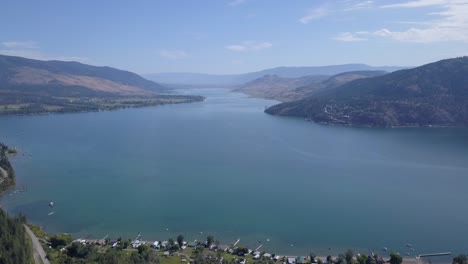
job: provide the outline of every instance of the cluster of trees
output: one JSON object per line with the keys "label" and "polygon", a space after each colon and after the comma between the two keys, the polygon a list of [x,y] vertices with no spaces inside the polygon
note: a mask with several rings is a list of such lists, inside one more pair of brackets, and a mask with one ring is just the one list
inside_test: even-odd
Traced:
{"label": "cluster of trees", "polygon": [[13,218],[10,217],[0,209],[0,263],[4,264],[8,264],[25,263],[23,264],[33,263],[32,254],[32,246],[30,241],[22,224],[25,223],[25,218],[23,215]]}
{"label": "cluster of trees", "polygon": [[[383,259],[376,255],[372,256],[369,256],[365,254],[360,254],[355,256],[353,251],[349,248],[345,253],[339,254],[337,258],[333,260],[332,256],[327,256],[326,260],[328,264],[329,263],[340,264],[381,264],[385,263]],[[392,252],[390,255],[390,259],[387,263],[394,264],[402,264],[403,259],[398,253]],[[316,255],[313,253],[309,254],[311,262],[317,262],[318,264],[322,264],[324,260],[316,259]]]}
{"label": "cluster of trees", "polygon": [[468,264],[468,259],[467,255],[461,254],[463,255],[460,255],[454,258],[452,262],[454,264]]}
{"label": "cluster of trees", "polygon": [[12,166],[8,158],[7,153],[11,152],[7,145],[0,143],[0,166],[2,170],[6,171],[8,177],[4,178],[0,173],[0,180],[3,180],[0,184],[0,193],[4,191],[15,183],[15,174]]}

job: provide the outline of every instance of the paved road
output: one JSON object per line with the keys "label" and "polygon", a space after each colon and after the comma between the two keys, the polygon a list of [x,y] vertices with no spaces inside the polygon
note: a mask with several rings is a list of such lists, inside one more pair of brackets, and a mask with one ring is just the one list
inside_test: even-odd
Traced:
{"label": "paved road", "polygon": [[[42,260],[42,263],[45,264],[50,264],[49,260],[46,258],[46,254],[41,245],[38,239],[27,225],[24,225],[25,228],[32,241],[34,250],[38,253]],[[36,264],[38,264],[36,260],[35,258]]]}

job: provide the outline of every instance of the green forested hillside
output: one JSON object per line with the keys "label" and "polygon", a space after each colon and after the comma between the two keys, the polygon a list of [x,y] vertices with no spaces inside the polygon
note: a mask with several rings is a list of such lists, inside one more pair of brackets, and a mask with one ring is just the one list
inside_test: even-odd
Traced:
{"label": "green forested hillside", "polygon": [[23,226],[24,221],[24,217],[12,218],[7,215],[0,208],[0,263],[4,264],[33,263],[32,252],[32,248],[31,243],[27,235]]}
{"label": "green forested hillside", "polygon": [[276,105],[266,110],[267,113],[279,115],[304,117],[316,122],[339,124],[391,127],[396,126],[468,126],[468,56],[459,58],[443,60],[412,69],[399,71],[378,77],[356,80],[329,90],[325,90],[302,100]]}
{"label": "green forested hillside", "polygon": [[[32,250],[31,243],[24,229],[23,224],[25,221],[25,217],[21,216],[14,218],[9,217],[0,208],[0,264],[33,263],[32,258]],[[8,147],[2,143],[0,143],[0,195],[6,189],[13,185],[14,185],[14,171],[8,159],[7,153],[10,152]]]}

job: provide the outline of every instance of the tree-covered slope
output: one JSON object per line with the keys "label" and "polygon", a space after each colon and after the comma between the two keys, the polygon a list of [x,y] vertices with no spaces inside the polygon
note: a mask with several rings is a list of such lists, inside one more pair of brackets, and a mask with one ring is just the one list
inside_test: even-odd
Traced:
{"label": "tree-covered slope", "polygon": [[447,126],[468,125],[468,56],[459,58],[443,60],[412,69],[398,71],[378,77],[356,80],[329,90],[323,90],[310,97],[297,101],[276,105],[266,109],[267,113],[279,115],[304,117],[316,122],[371,126]]}

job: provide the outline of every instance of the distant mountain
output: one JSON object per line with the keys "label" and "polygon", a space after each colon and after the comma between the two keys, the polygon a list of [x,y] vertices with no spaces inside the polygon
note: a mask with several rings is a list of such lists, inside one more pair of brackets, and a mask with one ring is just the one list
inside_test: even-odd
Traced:
{"label": "distant mountain", "polygon": [[329,76],[345,72],[356,71],[381,71],[392,72],[398,70],[404,69],[405,67],[388,66],[376,67],[363,64],[346,64],[342,65],[323,66],[301,67],[280,67],[254,72],[242,74],[221,75],[217,75],[194,73],[162,73],[143,75],[149,79],[160,83],[177,84],[205,85],[234,86],[241,85],[245,83],[262,77],[266,75],[276,75],[285,78],[297,78],[310,75],[327,75]]}
{"label": "distant mountain", "polygon": [[10,90],[20,92],[48,94],[49,95],[74,95],[72,96],[107,94],[128,95],[165,92],[166,88],[152,81],[147,80],[136,74],[126,71],[116,69],[109,67],[100,67],[88,65],[76,62],[52,61],[45,61],[35,60],[19,57],[0,55],[0,90]]}
{"label": "distant mountain", "polygon": [[332,89],[321,91],[310,97],[297,101],[279,104],[268,108],[265,112],[270,114],[302,117],[317,122],[339,124],[388,127],[409,126],[447,126],[468,125],[468,56],[459,58],[443,60],[412,69],[398,71],[377,77],[356,80]]}
{"label": "distant mountain", "polygon": [[247,83],[234,90],[256,97],[278,100],[283,102],[297,100],[310,96],[323,89],[329,89],[351,81],[357,79],[378,76],[387,73],[383,71],[354,71],[352,72],[341,73],[333,76],[321,75],[306,76],[297,78],[285,78],[274,75],[267,75]]}

